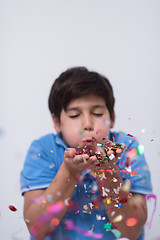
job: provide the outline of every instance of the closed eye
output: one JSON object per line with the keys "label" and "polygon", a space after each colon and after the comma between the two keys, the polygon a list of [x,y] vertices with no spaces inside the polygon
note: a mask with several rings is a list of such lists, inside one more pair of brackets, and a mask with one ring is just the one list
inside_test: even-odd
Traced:
{"label": "closed eye", "polygon": [[103,116],[103,113],[93,113],[93,115],[99,117]]}
{"label": "closed eye", "polygon": [[81,114],[78,114],[69,116],[71,118],[75,118],[79,116]]}

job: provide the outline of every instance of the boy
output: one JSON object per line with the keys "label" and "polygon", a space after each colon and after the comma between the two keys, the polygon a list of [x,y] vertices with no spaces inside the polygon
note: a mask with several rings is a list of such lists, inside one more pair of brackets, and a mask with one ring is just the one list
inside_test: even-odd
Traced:
{"label": "boy", "polygon": [[[52,87],[49,98],[49,107],[57,134],[49,134],[33,142],[28,152],[21,175],[21,186],[24,197],[24,217],[31,235],[31,239],[45,240],[58,239],[70,240],[99,239],[105,239],[109,240],[121,237],[131,239],[144,239],[144,234],[143,227],[147,218],[147,211],[145,195],[150,194],[152,190],[149,171],[144,156],[140,151],[138,142],[133,137],[120,132],[118,133],[109,131],[114,125],[115,118],[113,90],[107,78],[95,72],[89,71],[83,67],[75,67],[63,72],[55,81]],[[114,145],[111,141],[118,143],[115,147],[104,150],[105,144],[109,143]],[[103,162],[99,163],[99,156],[101,156]]]}

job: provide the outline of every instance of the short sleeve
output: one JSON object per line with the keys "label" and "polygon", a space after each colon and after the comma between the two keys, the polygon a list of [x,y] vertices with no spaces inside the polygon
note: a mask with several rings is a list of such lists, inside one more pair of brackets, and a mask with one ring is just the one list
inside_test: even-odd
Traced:
{"label": "short sleeve", "polygon": [[118,163],[118,168],[122,170],[123,171],[120,171],[122,178],[125,181],[127,178],[131,183],[131,187],[130,192],[140,193],[145,195],[153,193],[152,192],[152,188],[150,171],[145,158],[144,153],[142,154],[137,154],[134,158],[130,159],[129,158],[129,163],[126,167],[127,156],[127,152],[131,150],[132,149],[137,149],[138,145],[139,147],[139,142],[133,137],[128,137],[126,134],[124,139],[121,135],[122,140],[121,142],[125,143],[126,147],[125,151],[123,153],[121,158]]}
{"label": "short sleeve", "polygon": [[20,176],[21,190],[22,194],[25,192],[32,190],[41,189],[47,188],[50,184],[55,176],[57,172],[56,164],[54,158],[54,151],[48,149],[44,146],[37,140],[31,144],[31,145],[27,153],[25,160],[23,169],[21,172]]}

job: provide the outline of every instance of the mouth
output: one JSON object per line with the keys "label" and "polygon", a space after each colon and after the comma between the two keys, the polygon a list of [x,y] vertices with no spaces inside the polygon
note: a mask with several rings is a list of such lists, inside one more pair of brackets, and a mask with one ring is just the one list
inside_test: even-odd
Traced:
{"label": "mouth", "polygon": [[94,141],[93,139],[87,139],[83,141],[84,146],[89,146],[93,145]]}

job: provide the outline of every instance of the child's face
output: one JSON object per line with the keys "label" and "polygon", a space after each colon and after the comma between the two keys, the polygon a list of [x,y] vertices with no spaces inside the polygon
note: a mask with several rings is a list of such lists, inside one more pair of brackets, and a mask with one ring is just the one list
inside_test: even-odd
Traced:
{"label": "child's face", "polygon": [[103,138],[107,138],[109,133],[109,129],[114,126],[114,122],[110,120],[110,115],[103,98],[93,95],[88,96],[84,96],[71,101],[68,106],[66,111],[63,109],[60,116],[60,123],[53,118],[56,131],[62,134],[63,141],[70,147],[77,148],[80,144],[87,145],[92,145],[95,138],[99,143],[103,143]]}

